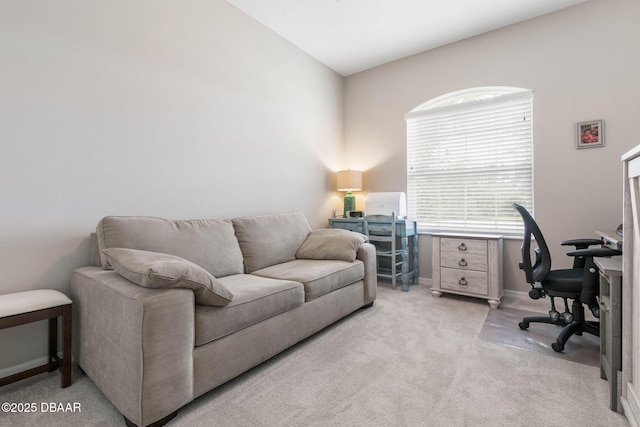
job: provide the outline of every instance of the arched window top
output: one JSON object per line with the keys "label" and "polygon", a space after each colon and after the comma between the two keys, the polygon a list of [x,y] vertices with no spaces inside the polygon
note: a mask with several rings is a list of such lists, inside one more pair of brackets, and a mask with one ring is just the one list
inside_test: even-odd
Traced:
{"label": "arched window top", "polygon": [[510,87],[479,87],[450,93],[427,101],[406,114],[407,130],[407,197],[409,217],[416,219],[422,230],[514,234],[521,234],[523,228],[521,218],[512,207],[513,202],[533,208],[533,90]]}
{"label": "arched window top", "polygon": [[519,94],[531,94],[531,90],[522,88],[502,86],[491,86],[487,87],[481,87],[471,88],[449,93],[432,99],[419,105],[411,110],[410,113],[421,111],[453,106],[472,102],[488,100],[506,95]]}

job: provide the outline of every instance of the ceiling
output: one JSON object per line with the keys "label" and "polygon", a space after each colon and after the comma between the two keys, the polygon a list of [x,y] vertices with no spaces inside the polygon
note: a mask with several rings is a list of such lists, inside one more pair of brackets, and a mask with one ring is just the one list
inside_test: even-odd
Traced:
{"label": "ceiling", "polygon": [[575,5],[588,0],[227,0],[227,1],[340,74],[346,76],[395,60]]}

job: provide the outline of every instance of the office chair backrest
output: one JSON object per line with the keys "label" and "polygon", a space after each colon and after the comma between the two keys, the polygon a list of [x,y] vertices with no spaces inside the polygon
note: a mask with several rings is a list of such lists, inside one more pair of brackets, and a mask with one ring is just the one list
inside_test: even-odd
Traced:
{"label": "office chair backrest", "polygon": [[[526,279],[528,283],[533,284],[539,282],[544,279],[551,269],[551,256],[547,245],[540,229],[531,215],[525,208],[517,204],[511,206],[522,216],[524,223],[524,236],[523,243],[521,247],[522,261],[519,267],[524,270]],[[531,263],[531,236],[534,236],[538,246],[535,250],[536,259],[533,265]]]}

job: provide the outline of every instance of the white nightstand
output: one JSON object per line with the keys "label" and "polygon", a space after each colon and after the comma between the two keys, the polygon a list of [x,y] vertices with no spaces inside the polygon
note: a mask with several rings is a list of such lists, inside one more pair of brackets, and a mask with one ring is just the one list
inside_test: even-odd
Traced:
{"label": "white nightstand", "polygon": [[499,235],[483,235],[469,234],[437,233],[432,235],[433,241],[433,253],[432,258],[433,264],[432,293],[434,297],[439,297],[443,293],[450,293],[487,299],[491,308],[499,308],[503,292],[502,271],[502,256],[503,238]]}

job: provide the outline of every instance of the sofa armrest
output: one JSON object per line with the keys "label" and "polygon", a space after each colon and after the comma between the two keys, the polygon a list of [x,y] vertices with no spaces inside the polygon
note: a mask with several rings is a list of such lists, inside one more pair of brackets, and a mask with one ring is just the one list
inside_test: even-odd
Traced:
{"label": "sofa armrest", "polygon": [[370,243],[362,243],[357,252],[356,258],[364,263],[364,305],[370,304],[376,299],[377,291],[377,280],[376,257],[376,250],[374,245]]}
{"label": "sofa armrest", "polygon": [[127,280],[114,271],[104,270],[99,267],[84,267],[74,270],[71,279],[71,285],[77,341],[74,349],[78,364],[126,418],[140,426],[148,425],[170,414],[193,399],[194,302],[193,291],[186,289],[150,289],[141,287]]}

